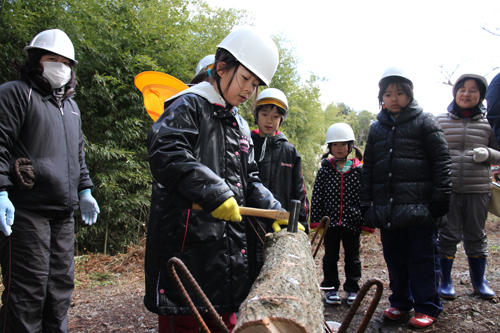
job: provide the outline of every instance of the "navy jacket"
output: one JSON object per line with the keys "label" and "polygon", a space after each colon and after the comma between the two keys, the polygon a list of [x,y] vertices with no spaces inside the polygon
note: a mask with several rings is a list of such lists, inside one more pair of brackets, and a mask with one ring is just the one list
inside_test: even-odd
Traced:
{"label": "navy jacket", "polygon": [[[265,156],[262,161],[258,162],[259,172],[259,176],[263,184],[272,192],[275,197],[281,204],[284,209],[288,211],[291,200],[299,200],[301,203],[299,215],[299,221],[306,226],[309,216],[309,204],[305,187],[301,166],[301,158],[295,146],[288,142],[287,137],[280,132],[273,137],[267,137]],[[252,138],[255,148],[255,157],[257,161],[261,155],[263,143],[265,138],[260,137],[257,130],[252,130]]]}
{"label": "navy jacket", "polygon": [[430,202],[439,202],[443,204],[449,204],[451,193],[451,180],[450,176],[451,162],[448,146],[441,128],[432,114],[424,112],[414,99],[408,106],[404,108],[395,122],[386,110],[382,110],[377,116],[378,120],[371,125],[365,149],[363,171],[361,181],[361,193],[360,197],[362,202],[373,202],[373,206],[369,209],[364,217],[366,225],[373,228],[394,229],[413,226],[434,227],[442,225],[445,221],[445,217],[434,219],[428,209]]}
{"label": "navy jacket", "polygon": [[487,118],[495,134],[496,140],[500,145],[500,73],[494,77],[489,86],[486,93],[485,98],[487,101]]}
{"label": "navy jacket", "polygon": [[[46,210],[73,211],[78,207],[78,191],[93,187],[85,161],[84,144],[81,128],[80,112],[75,102],[70,98],[63,98],[61,105],[57,102],[52,94],[47,94],[33,81],[27,79],[8,82],[0,86],[0,189],[8,189],[9,197],[15,208]],[[16,186],[12,176],[14,162],[20,158],[26,158],[32,161],[35,176],[34,185],[31,189],[23,190]]]}
{"label": "navy jacket", "polygon": [[[151,311],[161,315],[189,315],[190,311],[183,301],[168,272],[167,263],[170,258],[176,257],[182,260],[210,301],[219,313],[236,312],[248,293],[253,280],[250,270],[256,259],[256,254],[248,249],[247,238],[247,222],[227,222],[213,218],[210,213],[232,196],[242,206],[270,209],[281,209],[280,204],[259,180],[248,123],[237,113],[236,108],[226,108],[225,103],[208,82],[203,82],[188,89],[166,102],[166,109],[150,130],[147,139],[150,167],[154,178],[153,183],[150,220],[148,226],[145,263],[146,285],[145,306]],[[199,204],[204,211],[191,210],[193,202]],[[203,312],[204,308],[197,303]]]}

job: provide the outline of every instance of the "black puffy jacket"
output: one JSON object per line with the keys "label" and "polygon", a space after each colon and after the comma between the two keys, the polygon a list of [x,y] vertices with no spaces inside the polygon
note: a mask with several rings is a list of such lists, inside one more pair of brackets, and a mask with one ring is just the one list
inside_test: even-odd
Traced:
{"label": "black puffy jacket", "polygon": [[[238,114],[236,108],[228,109],[224,107],[225,103],[208,82],[204,82],[188,89],[166,102],[166,109],[153,126],[148,135],[147,141],[151,171],[154,176],[150,218],[148,228],[145,263],[146,283],[145,305],[150,311],[163,315],[186,315],[190,313],[168,273],[167,263],[170,258],[176,257],[182,260],[219,313],[236,312],[248,293],[252,282],[250,269],[255,260],[255,253],[248,252],[246,222],[227,222],[213,218],[210,213],[233,195],[239,205],[270,209],[281,209],[280,205],[259,180],[257,166],[253,156],[253,147],[247,122]],[[198,203],[204,210],[198,211],[191,209],[193,203]]]}
{"label": "black puffy jacket", "polygon": [[360,198],[362,202],[373,202],[373,206],[367,212],[365,216],[366,226],[387,229],[394,229],[413,226],[436,227],[442,225],[445,221],[445,216],[434,220],[429,211],[429,204],[433,202],[448,205],[450,200],[451,190],[451,159],[443,132],[432,114],[424,112],[414,99],[408,106],[404,108],[395,122],[386,110],[382,110],[377,116],[378,120],[371,125],[365,149]]}
{"label": "black puffy jacket", "polygon": [[[9,190],[9,197],[15,208],[20,208],[38,210],[47,210],[70,211],[78,208],[78,191],[93,187],[85,161],[84,144],[81,128],[80,112],[75,102],[70,98],[64,98],[60,106],[52,94],[47,94],[32,80],[27,79],[8,82],[0,86],[0,188]],[[13,180],[12,174],[14,162],[19,158],[25,158],[30,159],[33,165],[35,178],[33,188],[26,190],[20,189]]]}
{"label": "black puffy jacket", "polygon": [[[265,155],[262,161],[258,162],[259,170],[259,177],[264,185],[272,192],[275,197],[281,204],[284,209],[288,211],[291,200],[299,200],[301,203],[299,215],[299,221],[306,225],[309,217],[309,204],[302,173],[301,158],[295,146],[288,142],[287,138],[283,133],[279,132],[275,136],[267,138]],[[255,147],[255,157],[257,161],[261,155],[263,143],[265,138],[260,137],[257,130],[252,131],[252,137]]]}

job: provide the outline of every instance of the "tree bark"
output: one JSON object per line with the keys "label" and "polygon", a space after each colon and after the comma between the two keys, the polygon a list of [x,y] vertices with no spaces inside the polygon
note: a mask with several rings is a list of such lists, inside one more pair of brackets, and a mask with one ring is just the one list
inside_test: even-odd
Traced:
{"label": "tree bark", "polygon": [[303,332],[324,333],[323,304],[316,273],[316,268],[311,252],[311,247],[308,236],[303,232],[291,233],[283,230],[279,232],[266,235],[264,247],[264,265],[259,275],[253,285],[248,296],[240,307],[238,318],[234,333],[271,333],[284,332],[288,333]]}

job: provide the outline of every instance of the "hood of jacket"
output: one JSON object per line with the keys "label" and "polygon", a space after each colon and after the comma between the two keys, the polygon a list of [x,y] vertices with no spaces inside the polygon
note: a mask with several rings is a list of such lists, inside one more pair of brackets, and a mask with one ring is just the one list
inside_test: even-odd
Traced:
{"label": "hood of jacket", "polygon": [[[459,107],[455,102],[455,100],[454,100],[448,105],[447,110],[448,112],[460,118],[464,118]],[[474,108],[468,109],[468,110],[472,111],[471,115],[467,118],[472,118],[478,115],[482,115],[486,113],[486,109],[482,103]]]}
{"label": "hood of jacket", "polygon": [[226,109],[226,102],[222,97],[209,82],[202,82],[198,84],[190,87],[186,89],[171,97],[165,101],[165,109],[169,105],[175,100],[179,97],[186,94],[195,94],[204,98],[212,104],[220,106]]}

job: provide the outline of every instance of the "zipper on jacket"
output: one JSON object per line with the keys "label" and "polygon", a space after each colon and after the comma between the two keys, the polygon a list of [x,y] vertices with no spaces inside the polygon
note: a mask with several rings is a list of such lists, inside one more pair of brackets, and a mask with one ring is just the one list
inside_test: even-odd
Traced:
{"label": "zipper on jacket", "polygon": [[[464,129],[462,132],[462,137],[461,144],[462,142],[461,151],[465,151],[465,143],[467,128],[468,123],[467,119],[464,119]],[[461,154],[460,169],[459,175],[464,175],[463,174],[464,170],[464,166],[465,160],[464,162],[465,157],[465,154]],[[459,178],[460,180],[459,189],[462,189],[463,187],[463,177],[461,176]]]}
{"label": "zipper on jacket", "polygon": [[61,113],[62,126],[64,131],[65,137],[65,142],[67,161],[67,167],[68,185],[68,189],[69,199],[68,206],[71,210],[72,204],[72,199],[71,182],[71,178],[70,171],[71,173],[70,164],[70,158],[68,146],[68,137],[66,127],[65,128],[64,115],[63,109],[61,103],[59,103],[58,102]]}
{"label": "zipper on jacket", "polygon": [[343,179],[344,175],[345,174],[341,173],[341,187],[340,192],[341,190],[340,197],[340,215],[338,225],[340,226],[341,224],[343,212]]}

